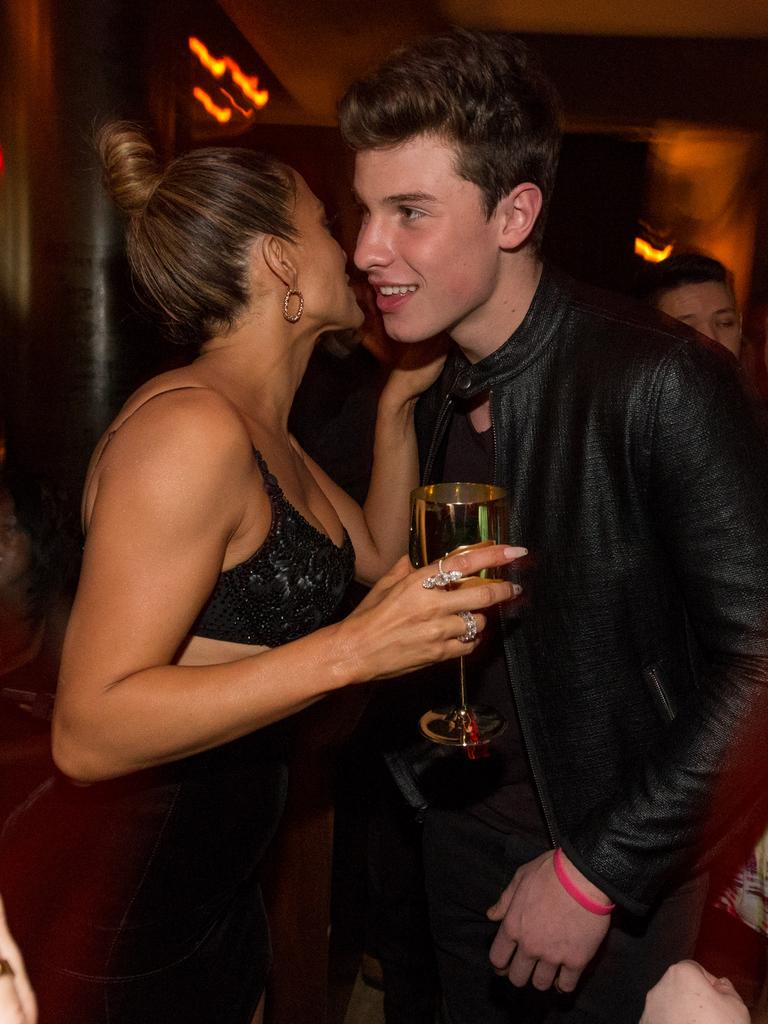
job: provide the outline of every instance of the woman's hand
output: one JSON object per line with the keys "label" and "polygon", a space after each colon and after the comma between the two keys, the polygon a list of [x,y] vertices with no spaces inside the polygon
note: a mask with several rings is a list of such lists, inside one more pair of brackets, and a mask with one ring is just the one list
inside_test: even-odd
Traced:
{"label": "woman's hand", "polygon": [[37,1009],[36,1000],[29,981],[21,953],[8,928],[2,898],[0,898],[0,1024],[37,1024]]}
{"label": "woman's hand", "polygon": [[442,369],[447,355],[449,343],[447,338],[441,336],[437,338],[416,344],[404,344],[392,343],[398,351],[382,395],[382,402],[394,405],[402,405],[415,400],[434,383]]}
{"label": "woman's hand", "polygon": [[[472,581],[472,585],[454,584],[425,588],[424,581],[439,574],[437,563],[414,571],[404,556],[376,585],[353,613],[340,624],[339,641],[346,649],[342,656],[347,665],[352,661],[351,682],[402,675],[434,663],[470,654],[480,642],[487,618],[479,610],[519,597],[521,587],[503,580]],[[475,577],[480,570],[509,564],[527,553],[525,548],[493,545],[449,556],[441,561],[444,572],[459,571],[463,577]],[[459,639],[468,629],[461,612],[473,612],[477,626],[477,639],[469,641]]]}

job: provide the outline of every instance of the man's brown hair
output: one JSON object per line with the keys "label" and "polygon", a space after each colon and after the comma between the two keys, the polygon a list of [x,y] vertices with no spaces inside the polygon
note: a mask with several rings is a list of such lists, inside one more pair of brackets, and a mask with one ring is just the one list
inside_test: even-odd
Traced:
{"label": "man's brown hair", "polygon": [[397,50],[378,70],[349,88],[339,104],[340,129],[345,140],[354,150],[387,148],[421,135],[432,135],[454,144],[457,150],[456,173],[481,188],[487,217],[491,216],[499,201],[522,182],[532,182],[542,190],[543,209],[533,233],[534,244],[540,243],[544,225],[544,214],[553,186],[560,146],[560,114],[558,96],[530,50],[520,40],[505,34],[456,29]]}

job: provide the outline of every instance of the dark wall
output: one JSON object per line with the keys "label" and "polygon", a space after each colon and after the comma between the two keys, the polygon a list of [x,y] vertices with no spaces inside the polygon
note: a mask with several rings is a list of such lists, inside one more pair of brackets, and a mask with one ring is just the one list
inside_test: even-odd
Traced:
{"label": "dark wall", "polygon": [[522,36],[540,54],[547,72],[558,87],[569,122],[583,124],[590,121],[618,127],[630,125],[652,126],[662,120],[766,131],[768,103],[768,40],[627,38],[582,36],[529,35]]}
{"label": "dark wall", "polygon": [[647,152],[646,144],[606,135],[569,135],[564,138],[559,167],[544,240],[544,252],[547,257],[576,278],[598,286],[620,291],[631,291],[637,260],[634,254],[634,244],[642,204]]}
{"label": "dark wall", "polygon": [[547,71],[561,92],[567,124],[571,130],[643,134],[649,138],[663,122],[712,129],[744,130],[762,136],[765,157],[758,189],[762,189],[751,278],[752,301],[768,293],[768,55],[768,39],[629,38],[530,34],[523,37],[538,52]]}
{"label": "dark wall", "polygon": [[0,131],[5,153],[5,171],[0,192],[0,335],[0,400],[8,444],[19,462],[69,491],[76,503],[91,448],[123,399],[155,362],[158,340],[150,322],[139,315],[123,256],[123,229],[100,184],[100,171],[91,138],[95,123],[115,116],[148,122],[149,116],[149,75],[154,5],[150,0],[81,0],[63,5],[55,0],[7,0],[0,16],[0,72],[2,76]]}

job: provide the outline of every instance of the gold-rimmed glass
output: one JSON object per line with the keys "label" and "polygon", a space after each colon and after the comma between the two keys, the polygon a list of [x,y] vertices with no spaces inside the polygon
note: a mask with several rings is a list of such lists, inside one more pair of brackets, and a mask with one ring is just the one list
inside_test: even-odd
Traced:
{"label": "gold-rimmed glass", "polygon": [[[466,482],[446,482],[418,487],[411,494],[411,506],[409,552],[412,565],[416,568],[424,567],[450,554],[479,545],[505,543],[507,539],[507,495],[504,489],[496,485]],[[459,701],[458,705],[428,710],[420,719],[420,729],[427,738],[437,743],[471,749],[486,744],[506,728],[506,721],[492,706],[468,704],[466,694],[465,658],[461,656],[459,667]],[[496,578],[497,569],[489,569],[451,585],[462,588],[474,586],[478,581]]]}

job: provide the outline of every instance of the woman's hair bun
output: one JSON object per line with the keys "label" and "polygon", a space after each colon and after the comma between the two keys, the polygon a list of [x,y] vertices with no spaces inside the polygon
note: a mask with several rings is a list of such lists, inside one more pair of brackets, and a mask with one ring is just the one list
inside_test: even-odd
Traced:
{"label": "woman's hair bun", "polygon": [[110,122],[96,132],[95,142],[103,165],[105,186],[116,205],[124,212],[130,215],[142,214],[162,177],[162,172],[155,150],[142,130],[129,122]]}
{"label": "woman's hair bun", "polygon": [[298,233],[295,226],[296,180],[292,172],[275,158],[254,150],[229,146],[196,148],[161,165],[145,131],[131,123],[115,122],[103,126],[95,138],[103,164],[105,184],[117,207],[128,215],[126,226],[126,255],[140,295],[146,299],[170,335],[178,340],[200,342],[231,330],[252,298],[254,241],[269,234],[293,243]]}

